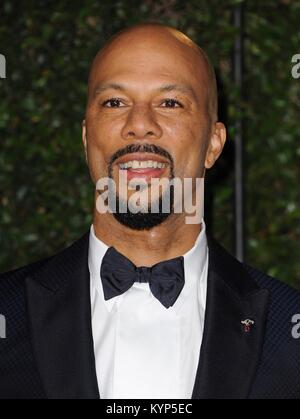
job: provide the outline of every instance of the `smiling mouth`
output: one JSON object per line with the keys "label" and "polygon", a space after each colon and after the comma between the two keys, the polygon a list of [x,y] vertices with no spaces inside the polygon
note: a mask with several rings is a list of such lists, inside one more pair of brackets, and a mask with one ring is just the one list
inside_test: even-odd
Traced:
{"label": "smiling mouth", "polygon": [[143,178],[147,179],[155,177],[161,177],[169,166],[168,162],[159,156],[151,154],[146,155],[145,153],[135,153],[135,154],[124,156],[115,163],[118,165],[120,171],[126,171],[127,176],[128,180],[129,180],[135,177]]}
{"label": "smiling mouth", "polygon": [[127,162],[119,164],[120,169],[124,170],[124,169],[128,170],[153,169],[161,169],[166,167],[167,165],[166,163],[162,163],[155,160],[131,160]]}

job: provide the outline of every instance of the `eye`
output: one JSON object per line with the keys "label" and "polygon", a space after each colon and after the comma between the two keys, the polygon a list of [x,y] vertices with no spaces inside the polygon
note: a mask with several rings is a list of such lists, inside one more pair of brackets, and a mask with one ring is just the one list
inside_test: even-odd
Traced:
{"label": "eye", "polygon": [[173,108],[182,107],[183,107],[181,103],[178,101],[174,99],[168,99],[164,100],[163,104],[164,104],[166,105],[161,107]]}
{"label": "eye", "polygon": [[107,107],[116,108],[124,106],[124,104],[122,104],[121,99],[117,98],[110,98],[102,103],[103,108],[104,107]]}

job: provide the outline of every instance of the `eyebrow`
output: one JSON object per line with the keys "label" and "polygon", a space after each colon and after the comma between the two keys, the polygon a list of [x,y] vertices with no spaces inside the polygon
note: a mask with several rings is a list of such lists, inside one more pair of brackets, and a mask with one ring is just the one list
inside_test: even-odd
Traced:
{"label": "eyebrow", "polygon": [[[169,92],[176,91],[187,94],[188,95],[193,97],[195,101],[198,101],[197,98],[196,94],[194,90],[191,86],[178,84],[165,84],[156,89],[159,92]],[[94,95],[93,93],[94,98],[98,95],[105,91],[112,89],[112,90],[121,91],[125,91],[126,87],[123,85],[116,83],[108,83],[106,84],[98,84],[94,90]]]}

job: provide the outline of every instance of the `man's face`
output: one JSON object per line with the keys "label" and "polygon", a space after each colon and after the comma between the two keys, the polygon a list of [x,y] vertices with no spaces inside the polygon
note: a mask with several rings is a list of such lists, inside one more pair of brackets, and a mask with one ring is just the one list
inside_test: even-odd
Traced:
{"label": "man's face", "polygon": [[[135,178],[143,178],[149,183],[153,177],[159,178],[175,176],[181,178],[190,178],[203,177],[207,150],[211,135],[211,125],[207,109],[207,75],[203,61],[195,51],[170,36],[154,33],[153,37],[146,34],[143,38],[136,33],[116,41],[105,50],[97,60],[90,79],[88,103],[83,131],[83,136],[90,172],[94,182],[110,174],[118,186],[120,173],[126,172],[128,180]],[[133,191],[127,191],[129,196]]]}

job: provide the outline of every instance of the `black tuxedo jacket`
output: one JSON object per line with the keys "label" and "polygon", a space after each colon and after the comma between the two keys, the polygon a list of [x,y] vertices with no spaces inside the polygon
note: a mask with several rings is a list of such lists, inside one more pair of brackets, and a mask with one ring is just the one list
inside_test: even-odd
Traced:
{"label": "black tuxedo jacket", "polygon": [[[0,338],[0,398],[86,398],[95,399],[100,398],[96,376],[91,323],[88,260],[89,233],[87,233],[70,247],[50,258],[0,276],[0,313],[6,317],[6,338]],[[209,238],[209,266],[207,300],[203,340],[192,398],[300,398],[300,340],[292,336],[292,316],[300,312],[300,293],[254,269],[238,262],[213,240]],[[245,331],[241,320],[250,319],[255,322],[249,332]]]}

